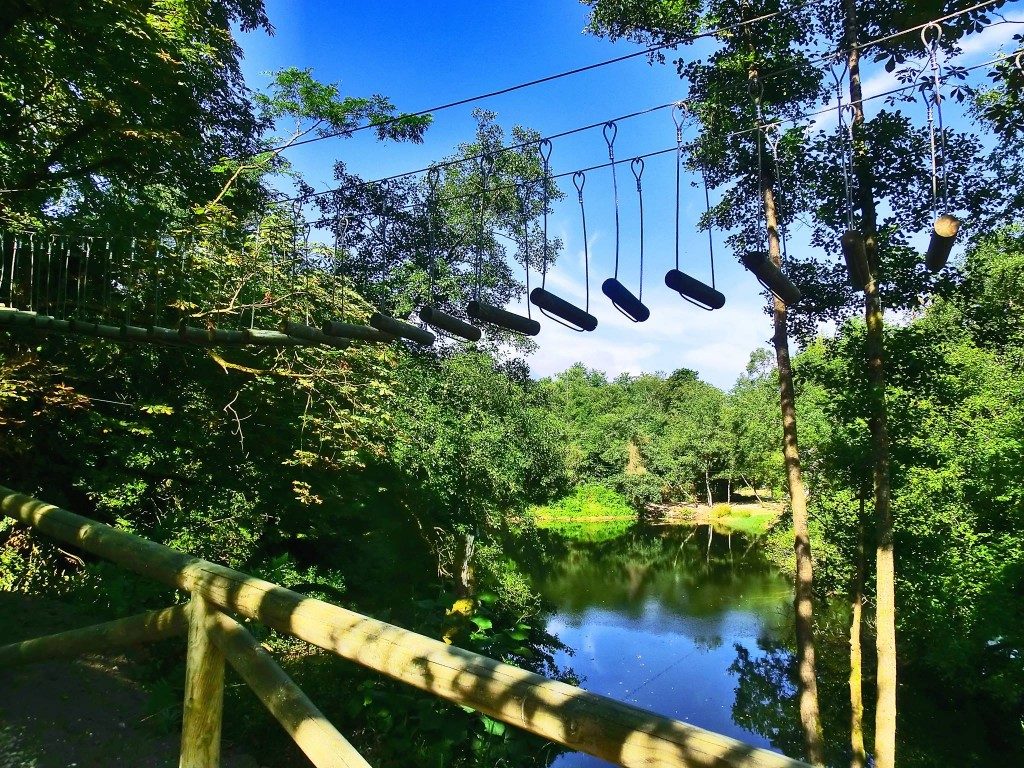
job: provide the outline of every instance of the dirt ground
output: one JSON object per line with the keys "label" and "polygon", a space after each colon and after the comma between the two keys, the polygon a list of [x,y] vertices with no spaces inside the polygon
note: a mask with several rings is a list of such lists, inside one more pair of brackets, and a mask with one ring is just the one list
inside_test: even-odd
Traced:
{"label": "dirt ground", "polygon": [[[105,767],[174,768],[178,765],[179,731],[160,726],[151,714],[150,695],[136,680],[142,651],[128,654],[114,657],[87,657],[77,661],[58,661],[13,668],[0,668],[0,768],[94,768]],[[75,606],[0,591],[0,645],[94,623],[98,620]],[[223,768],[260,768],[257,761],[241,752],[235,745],[224,744]]]}

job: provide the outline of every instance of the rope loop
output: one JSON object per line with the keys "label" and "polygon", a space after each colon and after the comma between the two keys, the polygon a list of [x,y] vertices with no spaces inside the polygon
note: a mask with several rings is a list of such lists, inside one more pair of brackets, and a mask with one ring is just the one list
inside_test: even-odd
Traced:
{"label": "rope loop", "polygon": [[582,171],[573,172],[572,181],[578,193],[580,201],[582,202],[583,191],[586,180],[586,174]]}
{"label": "rope loop", "polygon": [[545,169],[548,168],[552,150],[552,142],[548,139],[544,138],[538,144],[538,151],[543,163]]}
{"label": "rope loop", "polygon": [[689,111],[687,103],[682,101],[674,104],[671,111],[672,119],[676,129],[676,139],[677,145],[681,145],[683,137],[683,126],[684,114]]}
{"label": "rope loop", "polygon": [[644,159],[641,157],[636,157],[631,161],[630,166],[632,172],[635,178],[638,192],[642,191],[641,186],[641,179],[645,166]]}
{"label": "rope loop", "polygon": [[[931,56],[935,55],[937,51],[939,43],[942,37],[942,25],[936,22],[930,22],[921,29],[921,39],[922,43]],[[929,40],[929,33],[934,33],[934,37]]]}
{"label": "rope loop", "polygon": [[603,134],[608,147],[609,155],[609,159],[614,161],[614,144],[617,134],[617,124],[613,121],[607,121],[603,127]]}
{"label": "rope loop", "polygon": [[1015,68],[1020,72],[1024,74],[1024,51],[1017,53],[1013,60]]}

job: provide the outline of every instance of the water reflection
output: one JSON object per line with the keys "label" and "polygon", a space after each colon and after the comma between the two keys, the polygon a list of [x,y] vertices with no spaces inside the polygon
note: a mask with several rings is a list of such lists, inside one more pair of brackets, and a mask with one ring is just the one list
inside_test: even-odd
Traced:
{"label": "water reflection", "polygon": [[[771,741],[735,719],[737,644],[755,661],[785,635],[791,591],[787,582],[745,540],[714,535],[708,547],[708,528],[635,526],[619,536],[601,541],[572,541],[550,533],[545,548],[549,556],[535,576],[538,588],[557,608],[548,628],[577,653],[573,656],[561,655],[557,663],[569,666],[585,679],[582,687],[770,749]],[[555,762],[559,767],[604,765],[601,760],[571,753]]]}

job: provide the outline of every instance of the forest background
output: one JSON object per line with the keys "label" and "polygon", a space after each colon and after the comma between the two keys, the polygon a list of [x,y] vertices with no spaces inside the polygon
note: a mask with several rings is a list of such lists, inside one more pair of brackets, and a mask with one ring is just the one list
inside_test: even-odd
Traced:
{"label": "forest background", "polygon": [[[426,351],[398,345],[251,351],[132,346],[12,330],[0,336],[0,482],[149,538],[536,670],[572,678],[551,663],[558,641],[544,631],[543,608],[526,575],[527,561],[545,556],[529,509],[607,488],[639,511],[656,504],[723,501],[737,484],[785,495],[777,371],[767,350],[753,350],[746,372],[727,393],[688,370],[613,378],[579,365],[542,381],[530,378],[523,340],[494,333],[474,348],[448,342]],[[403,116],[385,97],[352,97],[298,69],[281,71],[264,92],[249,91],[241,76],[234,30],[270,28],[260,2],[77,3],[66,9],[20,2],[0,26],[0,200],[5,254],[23,237],[98,238],[136,265],[168,248],[189,260],[173,306],[160,308],[113,285],[99,303],[103,315],[165,311],[196,323],[248,314],[274,324],[290,317],[367,317],[372,308],[405,317],[427,291],[452,310],[479,292],[499,306],[522,294],[521,267],[538,267],[545,197],[558,197],[533,150],[500,151],[540,137],[528,127],[502,128],[492,113],[478,112],[478,131],[450,159],[488,153],[499,159],[487,183],[474,163],[448,165],[436,179],[363,186],[340,162],[333,171],[340,190],[310,202],[343,244],[304,247],[295,206],[278,192],[283,177],[308,192],[280,148],[313,136],[372,127],[382,140],[417,143],[429,130],[430,118]],[[1024,466],[1024,324],[1016,310],[1024,300],[1019,97],[1024,75],[1011,59],[995,66],[990,87],[961,90],[972,126],[949,134],[953,206],[965,216],[964,257],[936,278],[925,275],[906,236],[929,225],[928,133],[894,103],[869,121],[871,162],[884,197],[884,248],[892,268],[882,294],[901,315],[885,331],[891,485],[898,559],[896,620],[903,668],[992,707],[994,738],[1010,738],[1024,715]],[[862,584],[871,606],[871,475],[865,359],[866,329],[844,274],[831,263],[843,226],[842,179],[833,160],[843,133],[792,129],[781,138],[785,165],[799,182],[782,218],[809,217],[823,261],[793,259],[787,267],[807,296],[792,309],[797,414],[810,509],[817,601],[846,600]],[[271,636],[304,686],[376,764],[423,763],[465,764],[546,761],[530,741],[477,713],[455,711]],[[112,617],[167,603],[164,592],[1,523],[0,587],[84,601]],[[723,196],[703,222],[729,231],[738,252],[755,239],[758,201],[744,181],[743,170],[722,165],[710,179]],[[687,36],[677,17],[635,18],[638,9],[680,12],[673,4],[595,4],[595,33]],[[800,68],[799,94],[782,90],[771,107],[789,116],[832,97],[824,73]],[[866,36],[940,15],[930,4],[898,4],[890,17],[873,6],[864,10]],[[999,20],[980,11],[957,17],[944,46]],[[837,17],[807,6],[806,28],[828,36]],[[782,565],[792,538],[784,514],[770,539]],[[846,734],[826,732],[830,765],[847,760]],[[680,159],[696,167],[718,147],[694,143]],[[907,61],[905,49],[880,49],[896,69]],[[709,3],[703,25],[734,9]],[[756,146],[739,138],[734,150],[751,162]],[[284,256],[298,252],[298,274],[279,268]],[[153,679],[176,680],[170,658]],[[817,336],[822,319],[836,323],[834,335]],[[164,688],[162,712],[181,696]],[[785,26],[796,47],[811,43]],[[776,744],[799,756],[801,743]],[[699,87],[700,71],[682,69]]]}

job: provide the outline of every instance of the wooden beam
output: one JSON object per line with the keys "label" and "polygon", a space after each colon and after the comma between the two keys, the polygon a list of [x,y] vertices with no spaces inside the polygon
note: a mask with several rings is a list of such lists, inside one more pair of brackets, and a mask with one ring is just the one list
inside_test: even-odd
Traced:
{"label": "wooden beam", "polygon": [[291,737],[316,768],[370,768],[369,764],[347,740],[325,717],[271,656],[241,624],[222,613],[217,613],[214,628],[214,640],[225,654],[227,660]]}
{"label": "wooden beam", "polygon": [[703,768],[807,768],[804,763],[748,744],[514,667],[215,564],[192,557],[12,491],[0,485],[0,508],[5,514],[40,531],[158,581],[198,594],[225,610],[251,618],[427,692],[473,708],[546,739],[623,766],[699,766]]}
{"label": "wooden beam", "polygon": [[184,705],[179,768],[218,768],[220,761],[220,748],[223,702],[224,654],[212,640],[212,628],[216,619],[217,608],[198,592],[194,592],[189,607],[188,650],[187,654]]}
{"label": "wooden beam", "polygon": [[188,625],[186,606],[180,605],[109,622],[85,627],[7,645],[0,647],[0,667],[17,665],[75,657],[90,654],[104,654],[118,651],[126,647],[164,639],[184,634]]}

